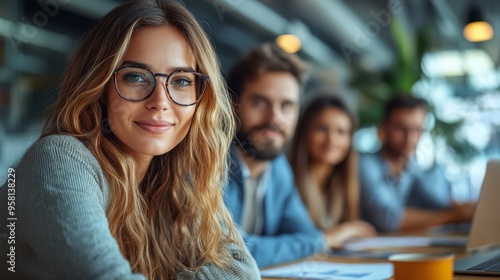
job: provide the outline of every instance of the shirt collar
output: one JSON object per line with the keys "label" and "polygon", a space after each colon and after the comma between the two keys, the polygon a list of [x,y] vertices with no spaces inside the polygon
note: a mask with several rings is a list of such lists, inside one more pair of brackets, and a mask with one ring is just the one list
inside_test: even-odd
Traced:
{"label": "shirt collar", "polygon": [[236,147],[235,146],[236,159],[238,162],[241,170],[242,178],[245,180],[250,177],[250,171],[248,167],[248,166],[245,161],[240,155],[236,149],[238,148]]}

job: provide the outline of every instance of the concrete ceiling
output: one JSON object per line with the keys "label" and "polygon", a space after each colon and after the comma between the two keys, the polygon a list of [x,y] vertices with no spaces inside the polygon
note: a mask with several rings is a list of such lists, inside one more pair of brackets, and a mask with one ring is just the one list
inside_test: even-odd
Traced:
{"label": "concrete ceiling", "polygon": [[[423,0],[419,1],[401,0],[307,0],[184,0],[185,5],[196,16],[213,40],[225,72],[240,54],[261,43],[271,41],[279,34],[291,31],[297,33],[303,42],[303,48],[298,54],[317,68],[337,76],[336,80],[345,81],[349,78],[353,61],[372,72],[393,66],[396,52],[394,41],[387,23],[397,17],[402,21],[405,29],[411,35],[424,28],[430,41],[429,47],[433,50],[479,48],[486,50],[498,66],[500,35],[488,42],[477,44],[466,43],[461,32],[470,7],[474,3],[480,6],[486,19],[500,32],[500,1],[490,0]],[[58,75],[63,67],[66,55],[74,46],[76,41],[96,20],[121,2],[117,0],[92,0],[80,1],[58,0],[48,1],[26,0],[2,0],[0,12],[0,36],[4,37],[6,64],[2,71],[4,77],[8,76],[5,72]],[[58,3],[51,6],[42,3]]]}

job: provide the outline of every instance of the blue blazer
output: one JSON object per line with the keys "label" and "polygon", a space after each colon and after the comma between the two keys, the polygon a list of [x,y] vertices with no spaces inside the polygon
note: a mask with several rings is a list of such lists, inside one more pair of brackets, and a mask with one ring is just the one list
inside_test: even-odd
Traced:
{"label": "blue blazer", "polygon": [[[259,235],[249,234],[242,232],[243,238],[250,252],[255,259],[259,267],[263,267],[307,257],[324,250],[326,246],[324,235],[313,224],[296,188],[292,171],[285,155],[281,155],[269,163],[269,176],[265,176],[266,186],[263,205],[264,221],[263,232]],[[242,172],[234,144],[230,151],[231,157],[231,165],[228,183],[226,187],[224,200],[236,223],[241,226],[244,198],[243,181]]]}

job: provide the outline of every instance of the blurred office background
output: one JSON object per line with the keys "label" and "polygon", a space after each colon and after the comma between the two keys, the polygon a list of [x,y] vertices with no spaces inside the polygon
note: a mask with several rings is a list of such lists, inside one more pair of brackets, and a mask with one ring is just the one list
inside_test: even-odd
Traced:
{"label": "blurred office background", "polygon": [[[212,39],[220,59],[224,74],[238,56],[261,43],[279,40],[290,52],[295,52],[310,64],[310,78],[305,90],[304,101],[308,101],[317,92],[328,90],[341,94],[358,113],[362,128],[355,136],[355,145],[359,151],[374,151],[379,147],[376,126],[382,115],[382,105],[394,91],[411,92],[428,100],[433,106],[428,125],[429,131],[424,135],[417,151],[418,162],[425,168],[431,168],[435,162],[444,164],[447,178],[452,182],[456,200],[476,200],[488,158],[500,157],[500,1],[490,0],[217,0],[184,0],[185,5],[195,15]],[[116,0],[0,0],[0,183],[6,178],[7,168],[12,166],[40,134],[43,110],[54,98],[67,55],[73,50],[79,38],[95,21],[121,2]],[[477,22],[471,28],[480,28],[463,31],[468,22]],[[487,22],[482,27],[477,21]],[[466,38],[467,31],[473,36]]]}

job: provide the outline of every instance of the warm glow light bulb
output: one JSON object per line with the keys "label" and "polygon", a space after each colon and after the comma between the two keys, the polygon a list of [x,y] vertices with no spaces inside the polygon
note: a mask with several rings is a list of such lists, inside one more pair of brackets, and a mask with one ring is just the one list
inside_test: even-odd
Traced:
{"label": "warm glow light bulb", "polygon": [[301,49],[301,42],[299,38],[295,35],[291,34],[285,34],[278,36],[276,39],[276,44],[281,48],[287,52],[290,53],[295,53]]}
{"label": "warm glow light bulb", "polygon": [[472,22],[466,25],[463,32],[466,39],[471,42],[481,42],[489,40],[493,38],[494,32],[492,27],[488,22],[484,21],[475,21],[477,22]]}

